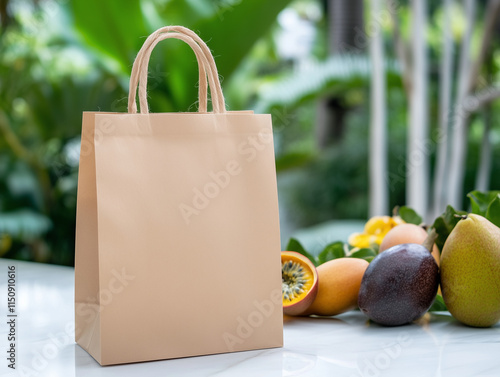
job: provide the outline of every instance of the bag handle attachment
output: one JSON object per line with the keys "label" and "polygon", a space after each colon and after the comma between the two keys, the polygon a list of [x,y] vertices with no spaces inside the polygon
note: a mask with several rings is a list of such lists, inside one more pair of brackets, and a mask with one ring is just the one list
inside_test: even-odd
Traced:
{"label": "bag handle attachment", "polygon": [[148,107],[146,90],[148,73],[147,68],[152,51],[157,44],[164,39],[173,38],[182,40],[192,48],[197,58],[199,70],[199,112],[207,112],[207,76],[210,87],[214,113],[225,113],[225,103],[217,70],[213,56],[205,42],[195,33],[189,29],[181,26],[167,26],[157,30],[148,37],[141,48],[134,62],[129,86],[128,113],[137,113],[136,97],[137,87],[139,85],[139,101],[141,114],[145,114],[149,112]]}

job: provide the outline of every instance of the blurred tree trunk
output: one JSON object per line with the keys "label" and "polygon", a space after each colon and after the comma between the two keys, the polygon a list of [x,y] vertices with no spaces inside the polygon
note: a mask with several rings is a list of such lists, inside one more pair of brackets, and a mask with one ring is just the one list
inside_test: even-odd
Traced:
{"label": "blurred tree trunk", "polygon": [[11,16],[9,12],[9,0],[0,0],[0,35],[2,35],[11,22]]}
{"label": "blurred tree trunk", "polygon": [[443,8],[444,18],[442,46],[442,54],[440,68],[439,97],[439,113],[438,126],[439,128],[437,140],[436,165],[434,176],[434,183],[432,217],[434,218],[438,216],[444,211],[446,204],[445,187],[447,172],[447,165],[449,153],[448,132],[449,134],[449,116],[451,108],[453,68],[453,43],[451,31],[451,22],[452,0],[444,0]]}
{"label": "blurred tree trunk", "polygon": [[[459,87],[453,116],[451,154],[449,165],[449,175],[447,193],[449,204],[458,209],[462,209],[463,197],[463,187],[465,174],[467,147],[468,123],[470,112],[474,110],[469,99],[470,94],[474,91],[479,81],[483,81],[480,76],[480,70],[487,56],[500,12],[500,0],[489,0],[485,12],[484,31],[481,40],[481,44],[478,56],[475,60],[473,65],[470,64],[470,44],[475,22],[476,0],[465,0],[465,13],[467,17],[467,27],[465,35],[462,41],[459,72]],[[474,97],[474,102],[490,101],[499,96],[494,89],[485,89],[485,99],[479,95]]]}
{"label": "blurred tree trunk", "polygon": [[430,147],[429,138],[427,93],[428,89],[428,57],[426,45],[427,11],[427,0],[411,0],[412,16],[412,50],[413,66],[412,89],[410,100],[408,139],[406,166],[406,199],[407,205],[413,208],[425,218],[427,217],[429,194],[429,161]]}
{"label": "blurred tree trunk", "polygon": [[467,147],[467,128],[469,117],[469,113],[465,108],[465,100],[468,94],[469,84],[471,75],[470,70],[471,65],[469,56],[470,50],[471,40],[474,28],[476,11],[476,0],[465,0],[466,29],[462,41],[460,53],[458,80],[458,88],[453,117],[453,124],[451,130],[451,151],[450,160],[448,165],[449,171],[447,195],[448,203],[455,208],[462,209],[463,197],[463,186],[465,171],[465,166]]}
{"label": "blurred tree trunk", "polygon": [[490,178],[492,162],[492,155],[491,132],[490,134],[492,119],[492,112],[491,105],[487,104],[483,111],[483,122],[484,124],[483,133],[480,151],[479,165],[478,165],[476,178],[475,189],[482,191],[488,191],[490,184]]}
{"label": "blurred tree trunk", "polygon": [[[475,190],[488,191],[490,184],[490,180],[492,161],[493,154],[492,151],[491,132],[493,118],[492,115],[492,108],[491,103],[487,103],[484,107],[483,112],[483,132],[480,153],[475,184]],[[490,50],[486,59],[487,76],[494,75],[493,56],[492,51]]]}
{"label": "blurred tree trunk", "polygon": [[402,36],[400,22],[397,11],[393,9],[395,3],[391,0],[386,0],[386,4],[389,9],[389,12],[393,26],[393,42],[394,52],[399,61],[400,67],[401,65],[403,86],[405,91],[408,98],[409,99],[411,95],[411,91],[412,85],[411,81],[412,77],[412,68],[411,55],[408,47],[405,43]]}
{"label": "blurred tree trunk", "polygon": [[[324,4],[326,8],[327,19],[328,45],[330,55],[336,54],[357,53],[364,52],[367,46],[368,39],[364,33],[363,0],[324,0]],[[344,128],[344,121],[347,110],[346,105],[341,97],[328,97],[319,102],[317,110],[316,138],[318,147],[323,148],[342,137]]]}
{"label": "blurred tree trunk", "polygon": [[379,22],[375,21],[375,16],[381,14],[382,10],[382,0],[372,0],[370,16],[374,27],[371,31],[373,32],[370,42],[370,52],[372,68],[371,93],[371,111],[369,163],[369,173],[370,177],[369,182],[370,200],[369,217],[382,215],[386,215],[389,209],[388,198],[388,186],[385,178],[388,171],[387,152],[386,105],[386,85],[384,65],[384,51],[382,31]]}
{"label": "blurred tree trunk", "polygon": [[336,54],[353,53],[357,53],[365,51],[368,41],[364,31],[363,0],[327,0],[327,6],[328,24],[329,36],[328,43],[330,53]]}

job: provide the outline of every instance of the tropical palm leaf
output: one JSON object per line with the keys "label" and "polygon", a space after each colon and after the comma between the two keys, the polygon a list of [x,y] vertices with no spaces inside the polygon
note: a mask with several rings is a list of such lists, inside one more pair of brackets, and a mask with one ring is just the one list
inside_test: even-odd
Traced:
{"label": "tropical palm leaf", "polygon": [[[360,55],[342,55],[331,57],[324,61],[312,62],[305,68],[295,72],[280,80],[262,85],[258,95],[259,99],[256,106],[256,112],[268,112],[272,107],[279,106],[295,107],[305,100],[319,96],[325,93],[337,90],[341,88],[354,88],[367,86],[371,78],[371,64],[368,57]],[[385,67],[389,83],[400,82],[400,68],[396,61],[386,61]]]}

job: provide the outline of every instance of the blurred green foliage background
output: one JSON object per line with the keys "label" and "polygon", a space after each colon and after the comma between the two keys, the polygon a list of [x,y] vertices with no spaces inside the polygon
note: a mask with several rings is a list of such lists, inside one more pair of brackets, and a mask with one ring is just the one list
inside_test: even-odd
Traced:
{"label": "blurred green foliage background", "polygon": [[[364,48],[354,54],[331,55],[327,46],[329,30],[324,13],[329,1],[311,0],[105,0],[0,0],[0,253],[3,257],[69,265],[74,263],[74,239],[79,148],[82,111],[126,111],[128,80],[134,58],[148,34],[164,25],[179,24],[195,30],[208,44],[214,53],[229,110],[251,109],[272,114],[275,131],[276,151],[281,206],[285,208],[284,232],[331,219],[366,218],[368,201],[368,144],[370,63]],[[182,42],[170,40],[155,48],[149,68],[149,99],[151,112],[196,111],[197,72],[195,55]],[[387,59],[389,115],[389,168],[395,178],[388,182],[391,189],[391,206],[404,204],[404,177],[397,173],[404,165],[406,137],[407,107],[400,71],[393,55],[390,51]],[[338,134],[325,145],[319,146],[316,137],[318,101],[329,97],[340,99],[343,115]],[[283,50],[288,21],[294,17],[312,30],[306,42],[307,49],[299,56]],[[481,135],[474,127],[482,118],[473,118],[465,193],[473,189]],[[431,6],[433,20],[428,36],[433,66],[438,65],[439,47],[440,7]],[[500,171],[499,133],[496,128],[493,171]],[[491,75],[497,75],[500,58],[497,40],[491,60]],[[408,5],[403,0],[400,15],[404,34],[408,34]],[[383,24],[387,50],[392,51],[392,24]],[[462,14],[457,10],[454,34],[457,44],[460,39]],[[500,175],[492,174],[491,187],[500,187]],[[437,98],[436,87],[431,87],[431,103]],[[436,113],[437,107],[431,104],[431,112]],[[438,73],[431,69],[434,79]]]}

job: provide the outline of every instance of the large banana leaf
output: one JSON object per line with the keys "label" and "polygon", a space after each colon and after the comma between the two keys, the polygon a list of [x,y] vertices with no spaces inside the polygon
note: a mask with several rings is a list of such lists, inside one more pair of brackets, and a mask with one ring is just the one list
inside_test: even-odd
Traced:
{"label": "large banana leaf", "polygon": [[75,27],[80,33],[85,43],[90,47],[98,51],[101,56],[108,58],[120,68],[123,73],[127,73],[131,70],[129,66],[135,55],[143,39],[143,37],[149,34],[144,22],[139,0],[108,0],[104,1],[98,0],[75,0],[68,3],[72,14]]}
{"label": "large banana leaf", "polygon": [[[180,24],[194,30],[208,43],[214,54],[220,75],[227,80],[250,50],[254,43],[267,32],[281,10],[288,4],[291,0],[222,0],[218,1],[206,0],[178,0],[149,2],[136,0],[74,0],[68,5],[76,25],[84,40],[93,50],[113,60],[120,68],[122,73],[129,74],[134,57],[147,35],[162,25]],[[193,53],[183,44],[170,41],[157,49],[163,53],[155,52],[150,63],[150,95],[153,111],[177,110],[185,110],[195,101],[197,92],[196,85],[197,75],[196,60]],[[160,104],[161,108],[154,108]]]}

